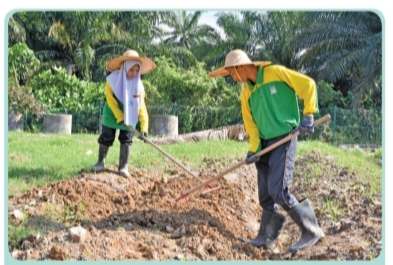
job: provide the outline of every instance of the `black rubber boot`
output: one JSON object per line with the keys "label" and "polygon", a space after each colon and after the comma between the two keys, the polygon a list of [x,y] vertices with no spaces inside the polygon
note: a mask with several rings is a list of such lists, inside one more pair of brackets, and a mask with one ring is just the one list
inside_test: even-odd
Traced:
{"label": "black rubber boot", "polygon": [[105,167],[105,159],[107,155],[109,148],[109,146],[107,146],[100,144],[99,147],[98,162],[90,169],[94,172],[97,172],[102,171]]}
{"label": "black rubber boot", "polygon": [[274,247],[283,229],[286,220],[285,216],[268,210],[264,210],[261,217],[259,233],[255,239],[249,241],[241,240],[254,246],[259,248],[260,247],[270,249]]}
{"label": "black rubber boot", "polygon": [[294,208],[287,212],[299,227],[300,227],[302,235],[299,241],[290,247],[289,251],[292,253],[296,253],[296,251],[310,247],[317,243],[319,239],[324,237],[324,233],[320,228],[317,221],[315,214],[308,199],[303,199],[305,200],[300,201],[298,205]]}
{"label": "black rubber boot", "polygon": [[130,175],[128,169],[128,163],[130,152],[130,146],[121,144],[120,147],[119,166],[118,170],[120,175],[125,177],[129,177]]}

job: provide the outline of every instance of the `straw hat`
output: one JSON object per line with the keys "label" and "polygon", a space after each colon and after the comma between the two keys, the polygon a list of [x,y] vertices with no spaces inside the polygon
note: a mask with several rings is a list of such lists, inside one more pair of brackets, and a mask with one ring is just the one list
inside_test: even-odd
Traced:
{"label": "straw hat", "polygon": [[150,59],[146,57],[139,57],[139,54],[135,50],[129,49],[123,55],[113,59],[107,62],[106,65],[107,70],[112,71],[110,72],[117,70],[121,68],[123,62],[127,60],[135,60],[140,62],[141,66],[141,74],[145,74],[153,70],[156,66],[156,64]]}
{"label": "straw hat", "polygon": [[272,63],[267,61],[262,61],[252,62],[244,51],[237,49],[228,53],[225,59],[225,63],[224,67],[219,68],[209,73],[208,76],[211,77],[225,76],[229,74],[229,73],[226,69],[226,68],[231,67],[242,65],[247,65],[264,66]]}

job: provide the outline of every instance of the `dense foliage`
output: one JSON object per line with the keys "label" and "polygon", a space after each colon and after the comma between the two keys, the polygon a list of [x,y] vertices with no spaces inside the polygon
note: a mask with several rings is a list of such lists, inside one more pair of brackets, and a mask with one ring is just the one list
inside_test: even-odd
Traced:
{"label": "dense foliage", "polygon": [[104,85],[80,80],[74,75],[69,75],[64,67],[59,69],[54,69],[53,72],[49,70],[44,71],[34,77],[31,82],[29,89],[34,95],[48,110],[57,109],[66,109],[72,111],[79,111],[83,109],[89,108],[95,105],[97,101],[104,99]]}
{"label": "dense foliage", "polygon": [[26,87],[31,76],[39,69],[40,61],[34,56],[34,52],[28,48],[25,43],[17,43],[8,49],[8,109],[20,113],[28,112],[35,116],[40,116],[44,111],[44,105],[31,94]]}
{"label": "dense foliage", "polygon": [[[170,11],[166,12],[146,11],[100,11],[94,12],[72,11],[65,12],[51,11],[16,12],[8,20],[8,108],[23,112],[40,113],[44,110],[53,112],[59,109],[73,113],[87,111],[84,117],[96,117],[99,113],[99,104],[105,101],[104,82],[108,73],[105,68],[105,61],[120,55],[129,48],[137,50],[141,56],[148,56],[156,62],[157,68],[143,78],[148,97],[147,104],[152,113],[159,110],[156,106],[164,105],[173,106],[170,112],[179,115],[179,127],[185,132],[239,122],[240,86],[230,78],[207,78],[209,71],[224,64],[226,52],[238,48],[245,50],[252,60],[268,60],[308,74],[317,81],[320,108],[333,108],[382,109],[382,26],[380,17],[372,12],[313,12],[245,11],[216,12],[217,28],[199,23],[203,11]],[[229,110],[223,113],[221,109]]]}
{"label": "dense foliage", "polygon": [[176,103],[183,105],[197,106],[201,105],[228,106],[237,105],[239,102],[239,95],[240,93],[239,86],[230,86],[222,79],[209,78],[207,75],[208,73],[204,67],[204,63],[197,63],[196,66],[185,69],[175,64],[171,58],[159,57],[155,59],[157,65],[156,69],[147,75],[145,79],[149,81],[147,91],[149,96],[147,100],[149,105],[153,105],[165,103]]}

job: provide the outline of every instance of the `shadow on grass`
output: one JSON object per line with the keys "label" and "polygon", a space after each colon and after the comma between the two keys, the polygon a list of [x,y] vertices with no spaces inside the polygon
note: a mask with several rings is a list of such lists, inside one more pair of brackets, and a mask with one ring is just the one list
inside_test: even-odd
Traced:
{"label": "shadow on grass", "polygon": [[48,231],[57,232],[64,229],[67,229],[67,226],[59,222],[52,220],[48,219],[46,216],[42,215],[36,215],[38,216],[33,216],[29,217],[26,219],[24,224],[26,228],[30,230],[41,231]]}

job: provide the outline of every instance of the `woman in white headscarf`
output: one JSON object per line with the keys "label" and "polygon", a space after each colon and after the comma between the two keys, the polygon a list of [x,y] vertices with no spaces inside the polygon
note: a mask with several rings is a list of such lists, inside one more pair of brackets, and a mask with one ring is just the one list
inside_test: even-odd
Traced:
{"label": "woman in white headscarf", "polygon": [[108,152],[109,147],[112,146],[115,139],[116,129],[119,129],[119,135],[118,139],[120,143],[119,165],[118,170],[121,176],[129,177],[128,167],[127,163],[129,158],[132,142],[133,132],[130,128],[131,125],[134,129],[139,120],[141,129],[141,134],[138,138],[142,139],[148,135],[148,115],[144,99],[145,95],[144,87],[142,82],[140,76],[153,70],[156,66],[154,62],[148,58],[139,56],[137,52],[133,50],[128,50],[121,56],[107,62],[106,65],[107,69],[112,72],[106,79],[106,102],[103,109],[102,130],[98,139],[99,147],[98,162],[92,167],[92,171],[97,172],[103,170],[106,156]]}

